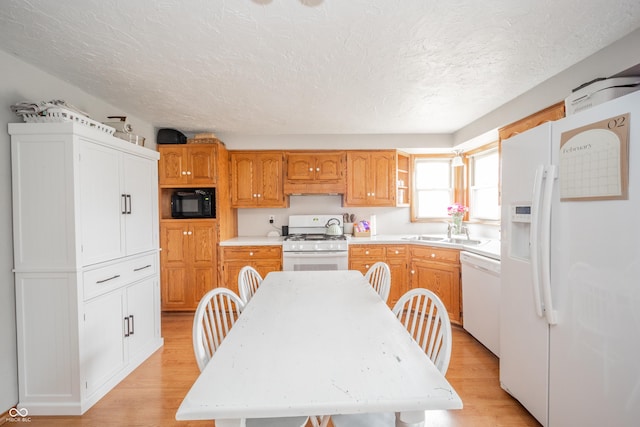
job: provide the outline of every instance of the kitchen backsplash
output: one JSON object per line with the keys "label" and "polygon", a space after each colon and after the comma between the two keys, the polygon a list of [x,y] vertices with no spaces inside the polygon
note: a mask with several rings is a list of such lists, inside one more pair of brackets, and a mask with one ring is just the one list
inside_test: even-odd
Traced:
{"label": "kitchen backsplash", "polygon": [[[447,226],[444,222],[428,223],[410,223],[410,208],[374,207],[360,208],[342,207],[342,196],[336,195],[305,195],[305,196],[290,196],[290,207],[285,209],[268,208],[264,209],[238,209],[238,230],[239,236],[264,236],[269,232],[275,230],[280,232],[282,225],[287,225],[289,215],[300,214],[334,214],[341,219],[344,213],[354,213],[358,220],[369,219],[371,215],[376,215],[376,222],[377,234],[439,234],[446,233]],[[479,237],[495,239],[499,239],[499,227],[490,225],[469,224],[470,234],[474,237]],[[274,215],[275,221],[273,225],[269,224],[269,215]]]}

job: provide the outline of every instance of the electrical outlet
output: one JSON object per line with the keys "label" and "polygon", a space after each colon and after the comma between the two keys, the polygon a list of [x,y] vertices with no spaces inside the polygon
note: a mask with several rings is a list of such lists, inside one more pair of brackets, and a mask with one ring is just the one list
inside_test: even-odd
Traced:
{"label": "electrical outlet", "polygon": [[272,224],[275,222],[275,216],[273,215],[269,215],[269,223]]}

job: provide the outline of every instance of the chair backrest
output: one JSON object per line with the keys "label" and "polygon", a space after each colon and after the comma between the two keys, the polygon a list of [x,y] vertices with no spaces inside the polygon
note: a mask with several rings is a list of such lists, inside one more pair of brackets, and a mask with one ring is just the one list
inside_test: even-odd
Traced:
{"label": "chair backrest", "polygon": [[255,293],[263,280],[261,276],[256,269],[250,266],[244,266],[240,271],[238,275],[238,283],[239,295],[245,305],[246,305]]}
{"label": "chair backrest", "polygon": [[365,277],[384,301],[386,303],[390,292],[391,280],[391,275],[389,266],[383,262],[377,262],[372,265],[366,273]]}
{"label": "chair backrest", "polygon": [[438,296],[431,291],[423,288],[417,288],[409,291],[402,296],[393,308],[393,312],[407,329],[410,334],[436,366],[442,374],[446,374],[450,361],[452,345],[452,333],[450,320],[446,308]]}
{"label": "chair backrest", "polygon": [[200,371],[202,371],[233,326],[243,309],[244,305],[241,299],[231,290],[224,288],[215,288],[205,294],[199,303],[195,313],[193,327],[193,344],[196,360]]}

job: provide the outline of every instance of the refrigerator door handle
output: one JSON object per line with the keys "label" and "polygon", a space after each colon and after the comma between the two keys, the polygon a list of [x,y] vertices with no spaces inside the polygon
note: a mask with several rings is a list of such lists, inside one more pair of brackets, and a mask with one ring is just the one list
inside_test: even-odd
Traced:
{"label": "refrigerator door handle", "polygon": [[544,165],[539,165],[536,169],[533,188],[533,196],[531,209],[530,242],[530,264],[532,271],[532,275],[534,302],[536,314],[540,317],[544,317],[541,294],[540,263],[539,255],[540,235],[539,229],[540,227],[540,212],[545,171]]}
{"label": "refrigerator door handle", "polygon": [[545,310],[545,314],[548,324],[553,325],[557,324],[557,314],[553,307],[551,291],[550,254],[551,224],[551,208],[555,178],[557,180],[557,167],[554,165],[549,165],[546,171],[545,185],[543,193],[542,206],[542,210],[540,220],[540,257],[541,277],[542,293]]}

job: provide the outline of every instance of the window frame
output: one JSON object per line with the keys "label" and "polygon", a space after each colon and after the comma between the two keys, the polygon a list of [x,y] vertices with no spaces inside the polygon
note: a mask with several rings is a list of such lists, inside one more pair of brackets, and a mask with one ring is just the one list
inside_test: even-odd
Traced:
{"label": "window frame", "polygon": [[[485,151],[497,149],[499,168],[501,160],[501,152],[498,140],[459,154],[462,158],[464,166],[455,168],[451,166],[452,171],[453,197],[452,203],[460,203],[471,208],[470,203],[470,181],[471,177],[470,158]],[[418,203],[417,191],[415,183],[415,168],[416,160],[427,158],[428,159],[447,159],[451,162],[456,154],[433,154],[415,154],[411,155],[410,188],[411,193],[410,202],[410,221],[413,223],[424,223],[441,222],[450,218],[449,216],[441,217],[435,217],[421,218],[417,217]],[[495,220],[475,218],[471,218],[468,211],[463,218],[464,222],[483,224],[500,224],[500,220]],[[498,174],[498,197],[499,197],[501,186],[499,169]],[[500,205],[500,199],[497,204]]]}
{"label": "window frame", "polygon": [[[411,179],[410,221],[418,223],[441,222],[448,219],[448,216],[436,217],[417,217],[418,205],[417,187],[415,181],[415,169],[416,161],[423,159],[430,159],[435,160],[448,159],[451,171],[452,189],[453,199],[452,203],[456,202],[465,204],[466,200],[466,194],[464,190],[464,184],[465,178],[464,171],[466,168],[466,157],[461,154],[465,167],[452,168],[451,164],[454,154],[437,154],[413,154],[411,157],[411,171],[410,175]],[[466,213],[464,219],[468,217]]]}
{"label": "window frame", "polygon": [[[476,148],[465,153],[465,159],[466,181],[468,183],[465,189],[466,198],[471,204],[471,190],[473,178],[472,175],[473,171],[472,158],[483,154],[487,152],[495,150],[498,157],[498,179],[496,183],[498,198],[497,203],[500,207],[500,191],[501,183],[500,179],[501,173],[501,151],[498,141],[492,142]],[[500,224],[500,218],[494,219],[471,217],[471,211],[473,211],[472,207],[470,205],[470,211],[467,215],[466,221],[473,223],[496,224]]]}

